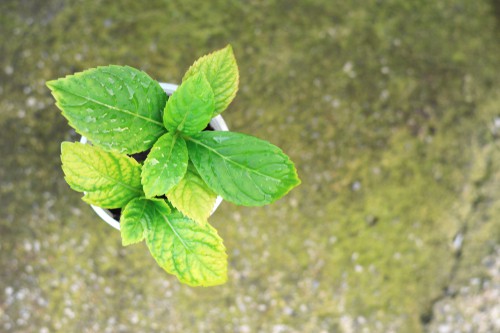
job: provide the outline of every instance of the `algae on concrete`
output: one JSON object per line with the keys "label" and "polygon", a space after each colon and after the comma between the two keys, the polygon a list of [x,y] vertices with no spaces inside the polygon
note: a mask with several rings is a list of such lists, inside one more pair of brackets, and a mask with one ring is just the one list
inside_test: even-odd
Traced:
{"label": "algae on concrete", "polygon": [[[500,159],[499,28],[493,7],[489,1],[338,1],[318,0],[296,1],[82,1],[72,0],[25,1],[3,0],[0,7],[0,332],[421,332],[432,328],[434,304],[474,278],[490,279],[480,259],[492,254],[500,239]],[[45,81],[98,65],[117,64],[141,68],[157,80],[176,83],[195,58],[232,43],[241,70],[240,92],[224,118],[232,129],[261,137],[281,147],[296,162],[303,184],[280,202],[263,208],[240,208],[225,202],[210,220],[224,238],[229,256],[229,282],[222,287],[202,289],[184,286],[156,266],[144,246],[121,248],[119,234],[97,219],[88,206],[64,182],[59,159],[61,141],[78,139],[54,105]]]}

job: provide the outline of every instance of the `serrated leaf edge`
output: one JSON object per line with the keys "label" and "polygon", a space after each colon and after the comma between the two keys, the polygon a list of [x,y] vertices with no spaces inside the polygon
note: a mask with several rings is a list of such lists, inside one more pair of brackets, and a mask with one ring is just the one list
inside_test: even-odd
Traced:
{"label": "serrated leaf edge", "polygon": [[228,98],[230,101],[224,109],[220,110],[214,110],[213,117],[214,117],[222,113],[231,103],[234,99],[239,89],[240,78],[239,75],[239,67],[236,60],[232,47],[229,43],[224,48],[214,51],[202,56],[195,61],[188,69],[183,77],[182,81],[186,81],[188,74],[190,78],[193,74],[190,72],[195,72],[195,68],[201,63],[207,59],[208,57],[213,56],[217,53],[222,52],[229,52],[232,59],[236,67],[236,78],[235,82],[236,88],[235,90]]}

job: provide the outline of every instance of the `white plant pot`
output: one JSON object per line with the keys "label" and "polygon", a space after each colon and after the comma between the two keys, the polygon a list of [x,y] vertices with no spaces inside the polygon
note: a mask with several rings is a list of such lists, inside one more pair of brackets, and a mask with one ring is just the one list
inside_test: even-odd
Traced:
{"label": "white plant pot", "polygon": [[[100,218],[114,228],[120,231],[120,223],[112,217],[111,213],[107,210],[97,206],[91,205],[92,208]],[[222,116],[218,115],[210,121],[210,125],[217,131],[227,131],[229,130]],[[165,83],[160,83],[161,88],[162,87],[166,94],[170,96],[179,86],[175,84]],[[215,203],[214,207],[211,213],[212,215],[217,209],[222,201],[222,197],[218,196]],[[80,140],[81,143],[86,144],[88,141],[86,137],[82,136]]]}

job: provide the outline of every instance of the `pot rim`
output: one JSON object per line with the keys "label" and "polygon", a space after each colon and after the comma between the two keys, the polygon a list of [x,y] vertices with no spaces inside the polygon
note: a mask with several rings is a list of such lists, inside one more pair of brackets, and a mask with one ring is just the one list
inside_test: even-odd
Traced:
{"label": "pot rim", "polygon": [[[112,227],[120,231],[120,223],[111,216],[107,210],[100,207],[94,205],[90,205],[95,212],[98,216]],[[221,115],[218,115],[210,120],[210,125],[217,131],[229,131],[227,125]],[[159,84],[168,96],[172,95],[174,91],[178,88],[178,85],[170,83],[164,83],[160,82]],[[212,215],[216,211],[224,199],[218,195],[213,209],[210,215]],[[80,140],[80,143],[85,144],[88,142],[87,138],[83,135]]]}

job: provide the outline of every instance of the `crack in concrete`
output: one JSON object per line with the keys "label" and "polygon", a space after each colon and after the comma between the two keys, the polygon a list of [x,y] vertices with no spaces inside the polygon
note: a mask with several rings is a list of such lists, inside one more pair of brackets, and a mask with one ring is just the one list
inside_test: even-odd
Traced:
{"label": "crack in concrete", "polygon": [[[476,180],[469,178],[461,193],[465,193],[469,187],[473,187],[474,191],[474,196],[470,199],[464,198],[463,201],[469,201],[469,208],[463,218],[457,217],[458,220],[461,221],[458,231],[454,237],[452,243],[452,247],[455,252],[453,256],[454,260],[447,279],[443,286],[441,294],[430,300],[428,307],[420,315],[420,320],[425,332],[429,332],[429,327],[435,318],[434,313],[434,309],[437,303],[448,297],[453,299],[457,296],[458,292],[457,290],[453,290],[451,286],[455,280],[463,258],[464,249],[466,248],[467,239],[467,235],[469,231],[469,226],[474,215],[478,210],[479,204],[483,202],[484,197],[481,197],[480,190],[491,178],[493,170],[492,162],[488,155],[487,156],[486,167],[482,176]],[[485,147],[486,153],[488,153],[488,147]]]}

